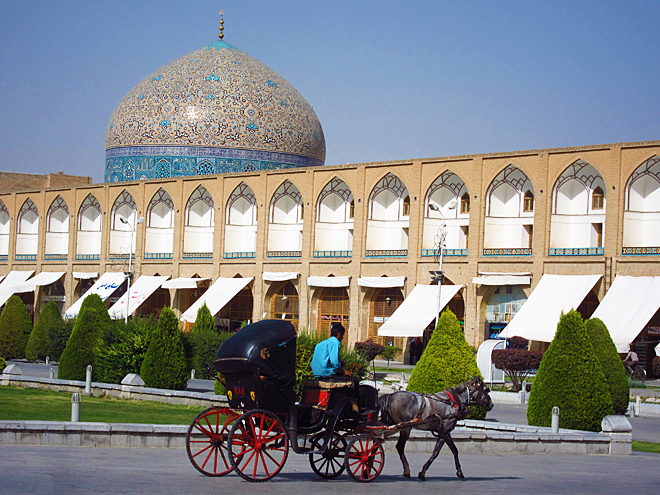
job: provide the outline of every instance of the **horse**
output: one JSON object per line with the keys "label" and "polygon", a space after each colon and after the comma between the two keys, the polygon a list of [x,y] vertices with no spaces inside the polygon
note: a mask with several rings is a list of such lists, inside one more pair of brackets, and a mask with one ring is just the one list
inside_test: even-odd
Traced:
{"label": "horse", "polygon": [[451,436],[457,421],[467,418],[469,405],[476,404],[489,411],[494,407],[489,395],[490,389],[485,385],[480,377],[471,377],[470,381],[434,394],[423,394],[414,392],[400,391],[378,397],[381,424],[394,425],[411,422],[415,423],[401,428],[396,447],[404,468],[403,476],[410,478],[410,468],[405,455],[405,446],[412,428],[429,431],[438,438],[432,454],[417,476],[425,482],[427,471],[439,453],[443,445],[447,444],[454,456],[456,473],[459,478],[464,478],[458,456],[458,450]]}

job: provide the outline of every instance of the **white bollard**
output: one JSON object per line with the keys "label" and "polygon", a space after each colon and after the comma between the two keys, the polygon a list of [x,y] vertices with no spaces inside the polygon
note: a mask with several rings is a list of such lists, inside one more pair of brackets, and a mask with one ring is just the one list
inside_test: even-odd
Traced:
{"label": "white bollard", "polygon": [[54,379],[54,370],[53,368],[49,368],[49,377],[50,379]]}
{"label": "white bollard", "polygon": [[46,356],[45,363],[47,366],[49,363],[49,356]]}
{"label": "white bollard", "polygon": [[86,372],[86,380],[85,389],[84,393],[88,395],[92,394],[91,393],[91,389],[92,371],[92,366],[88,364]]}
{"label": "white bollard", "polygon": [[637,396],[636,399],[635,408],[635,412],[634,414],[636,417],[640,415],[641,409],[642,399],[641,401],[641,396]]}
{"label": "white bollard", "polygon": [[194,379],[195,377],[195,369],[192,369],[191,371],[191,375],[190,379]]}
{"label": "white bollard", "polygon": [[71,418],[71,422],[80,422],[80,407],[81,399],[79,393],[73,393],[71,401],[72,403]]}
{"label": "white bollard", "polygon": [[559,429],[559,417],[560,419],[559,407],[553,407],[552,409],[551,430],[552,433],[558,433]]}

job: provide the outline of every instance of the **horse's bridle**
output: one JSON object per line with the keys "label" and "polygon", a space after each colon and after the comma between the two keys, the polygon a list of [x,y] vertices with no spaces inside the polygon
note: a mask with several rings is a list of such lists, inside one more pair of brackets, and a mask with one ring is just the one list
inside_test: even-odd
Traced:
{"label": "horse's bridle", "polygon": [[471,401],[481,406],[487,403],[487,397],[488,397],[487,393],[478,382],[470,382],[469,387],[473,387],[477,392],[470,392],[470,397]]}

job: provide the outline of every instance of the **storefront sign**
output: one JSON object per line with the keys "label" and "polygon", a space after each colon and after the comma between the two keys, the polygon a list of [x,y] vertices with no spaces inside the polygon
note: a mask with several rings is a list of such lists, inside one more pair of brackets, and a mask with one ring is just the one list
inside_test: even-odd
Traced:
{"label": "storefront sign", "polygon": [[65,295],[47,295],[43,297],[46,302],[65,302]]}

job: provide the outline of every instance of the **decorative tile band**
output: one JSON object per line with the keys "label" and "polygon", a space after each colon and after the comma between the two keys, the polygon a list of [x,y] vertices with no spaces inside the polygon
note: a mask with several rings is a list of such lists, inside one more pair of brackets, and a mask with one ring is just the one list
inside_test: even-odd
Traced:
{"label": "decorative tile band", "polygon": [[67,254],[45,254],[44,256],[44,260],[57,260],[66,261],[67,259]]}
{"label": "decorative tile band", "polygon": [[591,256],[596,255],[604,255],[604,247],[588,247],[586,248],[549,248],[549,256],[583,256],[587,255]]}
{"label": "decorative tile band", "polygon": [[227,259],[246,258],[256,258],[256,252],[225,252],[223,256],[223,257]]}
{"label": "decorative tile band", "polygon": [[76,254],[75,260],[100,260],[100,254]]}
{"label": "decorative tile band", "polygon": [[622,247],[622,255],[643,255],[641,256],[650,255],[660,255],[660,247]]}
{"label": "decorative tile band", "polygon": [[145,253],[145,259],[172,259],[173,255],[173,253]]}
{"label": "decorative tile band", "polygon": [[365,257],[404,257],[408,256],[408,250],[407,249],[403,250],[365,250]]}
{"label": "decorative tile band", "polygon": [[317,258],[328,257],[335,257],[348,258],[352,257],[352,250],[337,250],[335,251],[313,251],[313,257]]}
{"label": "decorative tile band", "polygon": [[15,256],[15,260],[18,261],[36,261],[38,255],[34,254],[16,254]]}
{"label": "decorative tile band", "polygon": [[[467,256],[469,250],[465,249],[443,249],[443,256]],[[438,249],[422,249],[421,257],[435,257],[438,253]]]}
{"label": "decorative tile band", "polygon": [[[111,260],[129,260],[129,254],[127,253],[112,253],[107,257]],[[131,258],[135,259],[135,253],[133,253]]]}
{"label": "decorative tile band", "polygon": [[7,261],[8,259],[8,255],[0,255],[0,261]]}
{"label": "decorative tile band", "polygon": [[212,259],[213,257],[213,253],[183,253],[182,256],[183,259]]}
{"label": "decorative tile band", "polygon": [[532,256],[532,248],[489,248],[487,249],[483,249],[483,256]]}
{"label": "decorative tile band", "polygon": [[266,251],[267,258],[302,258],[302,251]]}

